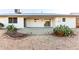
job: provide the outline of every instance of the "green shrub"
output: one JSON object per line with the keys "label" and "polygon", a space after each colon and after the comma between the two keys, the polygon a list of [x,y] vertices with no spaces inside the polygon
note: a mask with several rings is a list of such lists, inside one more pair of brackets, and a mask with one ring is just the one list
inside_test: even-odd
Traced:
{"label": "green shrub", "polygon": [[64,25],[62,25],[55,27],[53,30],[54,34],[60,36],[68,36],[73,34],[73,32],[69,27]]}
{"label": "green shrub", "polygon": [[0,28],[4,27],[4,24],[2,23],[0,23]]}
{"label": "green shrub", "polygon": [[7,28],[7,32],[17,32],[17,28],[15,27],[13,26],[15,25],[8,25]]}

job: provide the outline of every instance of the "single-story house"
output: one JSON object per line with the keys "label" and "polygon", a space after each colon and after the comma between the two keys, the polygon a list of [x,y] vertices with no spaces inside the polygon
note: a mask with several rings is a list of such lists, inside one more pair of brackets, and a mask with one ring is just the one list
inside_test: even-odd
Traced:
{"label": "single-story house", "polygon": [[10,13],[8,14],[0,14],[0,23],[3,23],[4,24],[4,28],[5,28],[9,25],[13,24],[15,27],[20,28],[34,27],[56,27],[58,25],[65,25],[70,27],[71,28],[78,28],[79,26],[79,15],[69,14],[59,14],[45,13]]}

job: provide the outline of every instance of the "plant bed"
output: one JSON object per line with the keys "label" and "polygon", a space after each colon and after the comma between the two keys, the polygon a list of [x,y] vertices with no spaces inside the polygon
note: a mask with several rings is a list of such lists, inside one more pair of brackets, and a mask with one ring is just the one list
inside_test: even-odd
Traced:
{"label": "plant bed", "polygon": [[3,23],[0,23],[0,29],[3,29],[4,25]]}
{"label": "plant bed", "polygon": [[64,33],[62,32],[55,32],[55,35],[61,37],[65,36],[64,35]]}
{"label": "plant bed", "polygon": [[27,34],[25,34],[17,32],[18,29],[13,25],[8,25],[7,27],[7,31],[8,32],[4,33],[10,37],[15,38],[23,38],[27,36]]}
{"label": "plant bed", "polygon": [[4,33],[11,37],[14,38],[22,38],[27,36],[27,34],[20,33],[18,32],[13,32],[15,33],[11,32],[8,32]]}
{"label": "plant bed", "polygon": [[53,34],[57,36],[63,37],[66,36],[72,36],[74,34],[73,30],[71,30],[68,26],[62,25],[58,26],[53,29]]}

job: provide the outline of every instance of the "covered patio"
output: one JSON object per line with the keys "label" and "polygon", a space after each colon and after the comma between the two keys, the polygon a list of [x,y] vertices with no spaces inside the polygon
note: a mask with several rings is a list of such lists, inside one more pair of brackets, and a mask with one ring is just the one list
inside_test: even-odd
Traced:
{"label": "covered patio", "polygon": [[51,34],[53,31],[53,29],[55,25],[55,17],[53,16],[40,16],[42,15],[38,16],[34,15],[35,16],[25,16],[24,19],[24,28],[19,29],[18,32],[24,33],[27,34],[36,34],[34,35],[39,34]]}
{"label": "covered patio", "polygon": [[52,16],[26,16],[28,17],[24,17],[24,26],[25,28],[30,27],[54,27],[55,25],[55,18]]}

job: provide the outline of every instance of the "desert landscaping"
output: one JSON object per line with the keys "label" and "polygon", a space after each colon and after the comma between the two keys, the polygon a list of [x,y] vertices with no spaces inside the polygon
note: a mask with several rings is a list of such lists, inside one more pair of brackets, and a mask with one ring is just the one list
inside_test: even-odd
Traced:
{"label": "desert landscaping", "polygon": [[74,36],[66,37],[59,37],[52,35],[39,35],[41,34],[35,35],[27,35],[26,37],[22,38],[14,38],[7,36],[9,35],[3,34],[5,33],[5,29],[3,30],[4,29],[0,29],[0,50],[76,50],[74,49],[78,50],[79,48],[79,32],[77,28],[75,31],[75,35]]}

